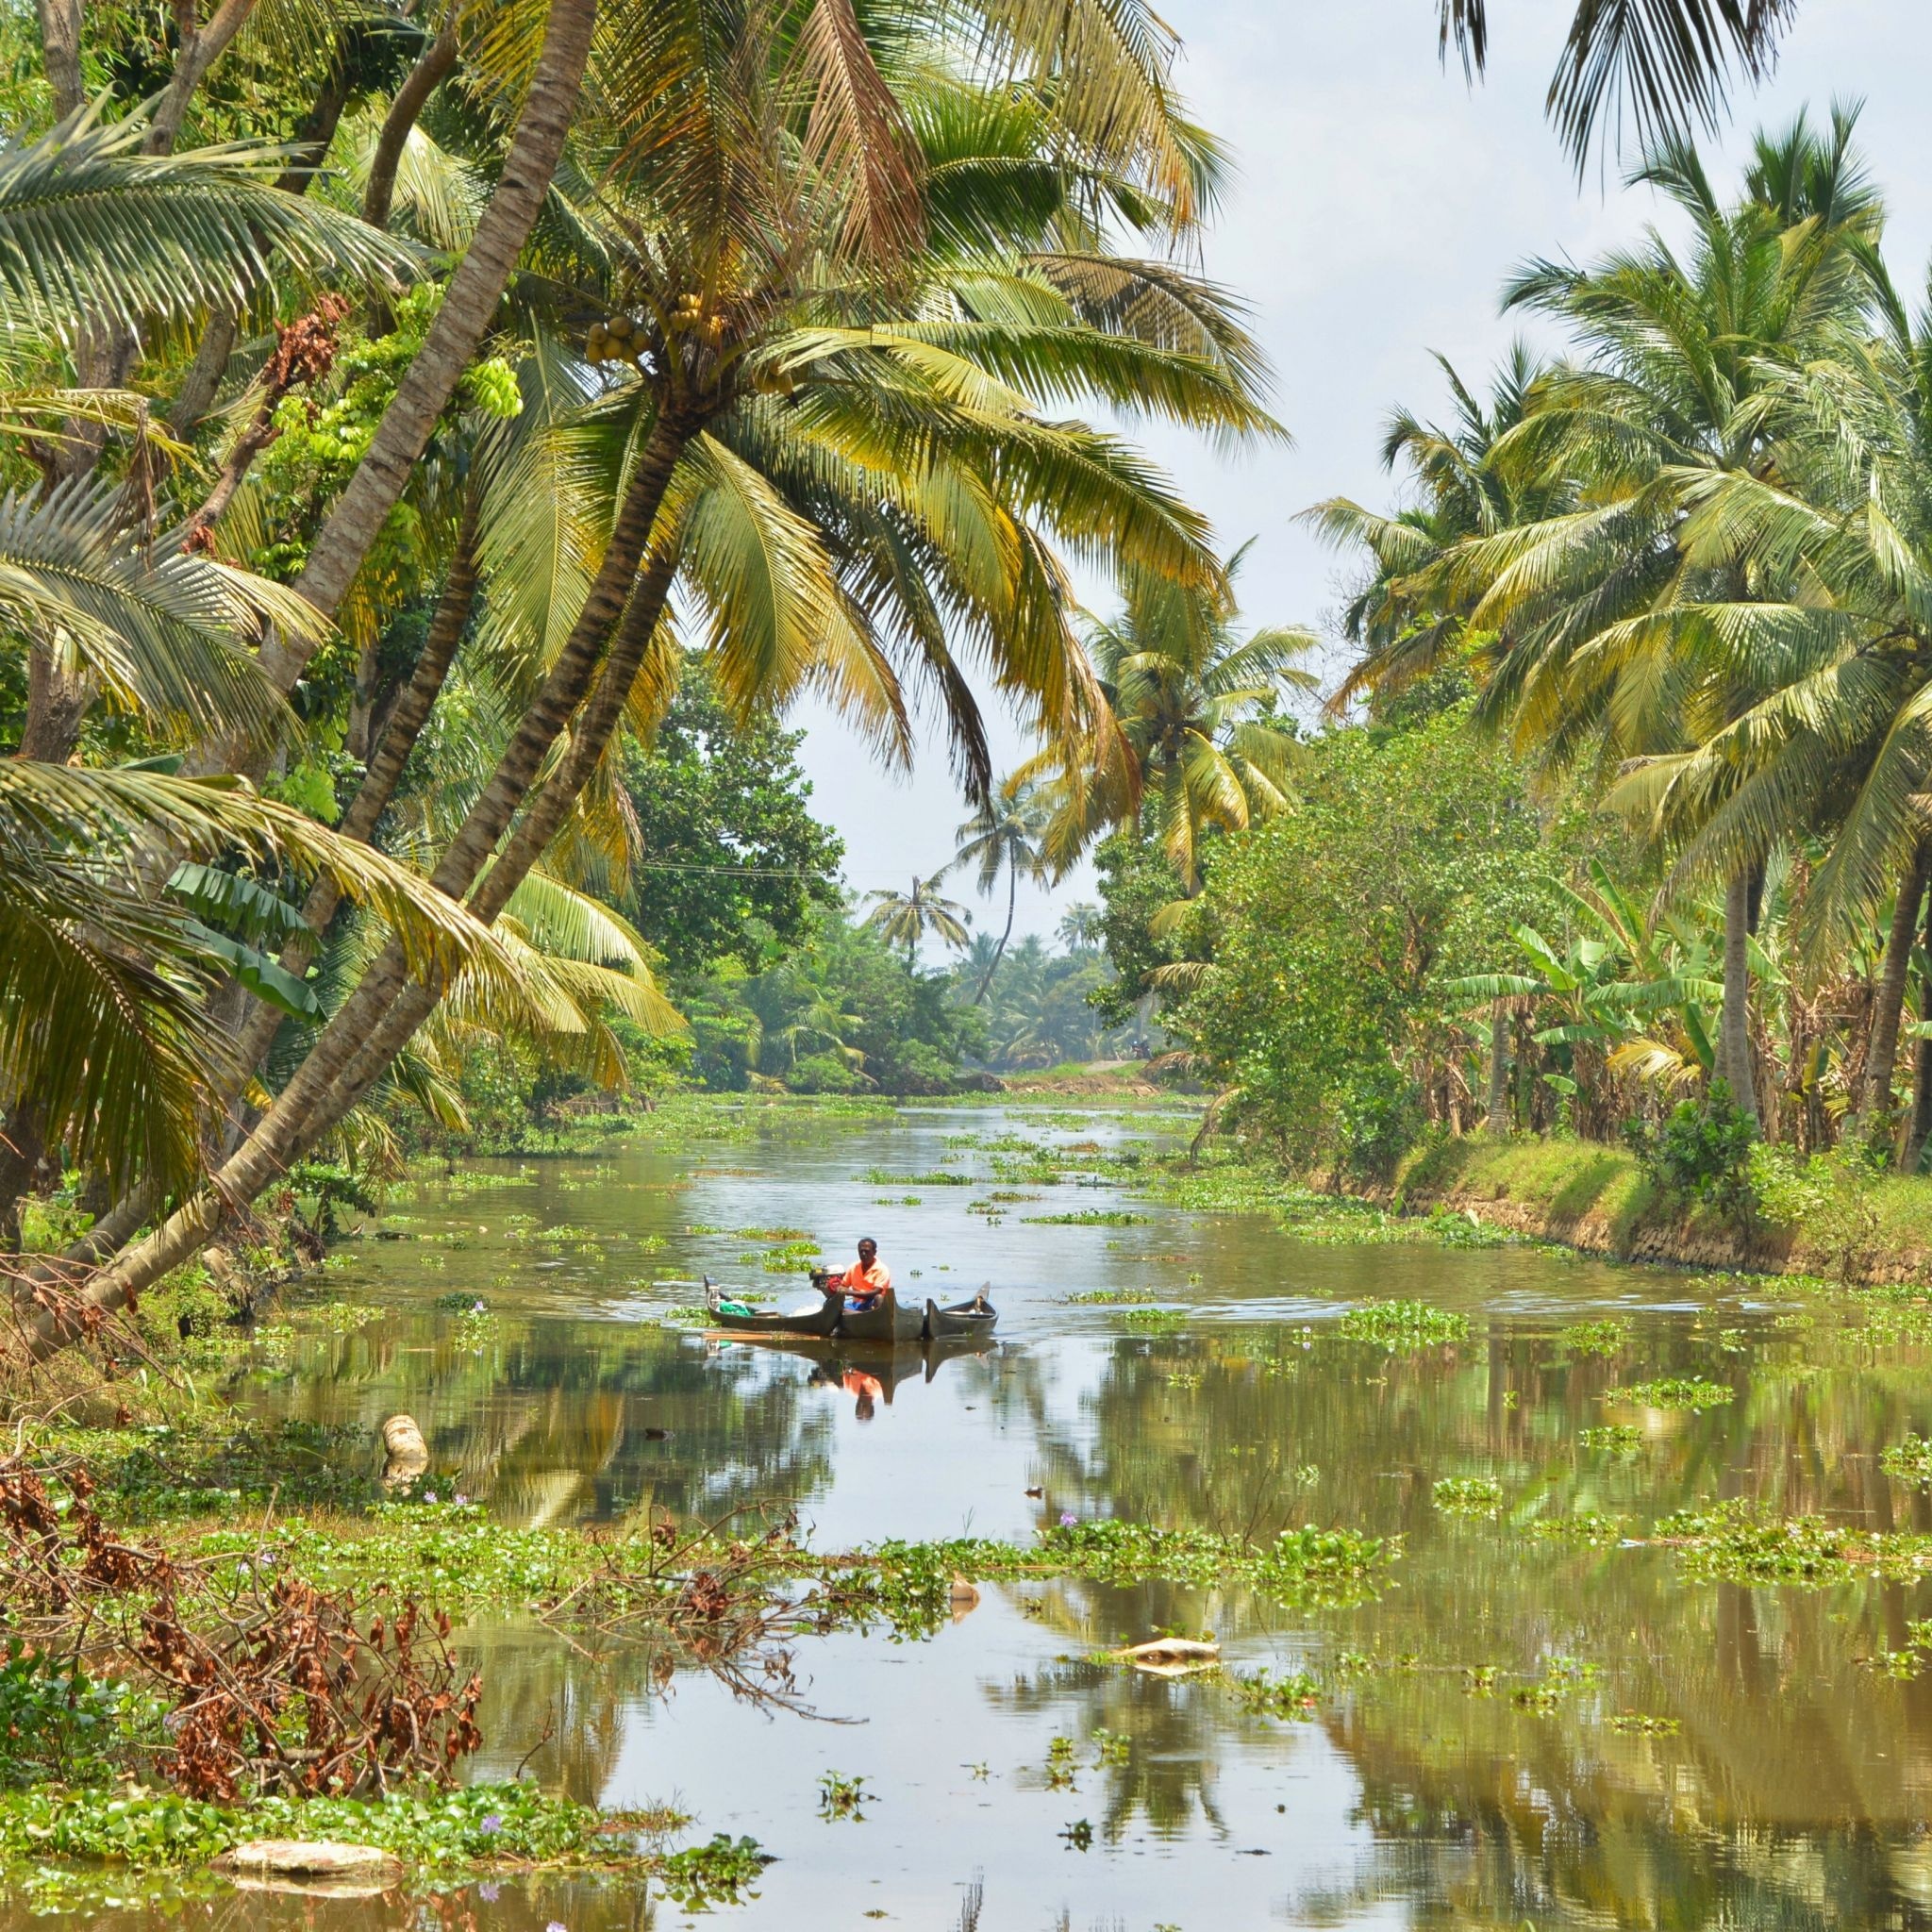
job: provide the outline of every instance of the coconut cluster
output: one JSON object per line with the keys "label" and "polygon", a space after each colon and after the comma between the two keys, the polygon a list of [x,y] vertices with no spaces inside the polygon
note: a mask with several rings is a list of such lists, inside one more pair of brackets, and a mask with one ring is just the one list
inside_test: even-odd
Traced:
{"label": "coconut cluster", "polygon": [[586,358],[592,365],[609,361],[636,361],[643,355],[645,346],[643,331],[631,317],[620,313],[593,324],[589,330],[586,342]]}

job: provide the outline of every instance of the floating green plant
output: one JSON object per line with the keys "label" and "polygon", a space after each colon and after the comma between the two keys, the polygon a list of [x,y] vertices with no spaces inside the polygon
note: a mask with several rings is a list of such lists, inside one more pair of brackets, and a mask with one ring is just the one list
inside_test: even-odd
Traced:
{"label": "floating green plant", "polygon": [[1417,1299],[1369,1302],[1345,1313],[1339,1324],[1340,1332],[1351,1339],[1371,1342],[1389,1349],[1416,1348],[1466,1339],[1470,1327],[1466,1317]]}
{"label": "floating green plant", "polygon": [[1643,1442],[1642,1431],[1632,1424],[1607,1424],[1583,1428],[1577,1433],[1578,1445],[1585,1450],[1625,1457],[1634,1456],[1641,1449]]}
{"label": "floating green plant", "polygon": [[1655,1408],[1698,1411],[1732,1403],[1737,1392],[1731,1387],[1701,1378],[1677,1376],[1660,1378],[1613,1389],[1606,1392],[1606,1401]]}
{"label": "floating green plant", "polygon": [[1489,1477],[1451,1477],[1438,1480],[1433,1485],[1432,1495],[1437,1507],[1448,1514],[1474,1517],[1496,1515],[1502,1507],[1503,1493],[1500,1483]]}
{"label": "floating green plant", "polygon": [[1620,1353],[1630,1341],[1632,1325],[1628,1319],[1618,1317],[1573,1324],[1561,1329],[1557,1338],[1558,1344],[1573,1354],[1605,1356]]}
{"label": "floating green plant", "polygon": [[1880,1459],[1881,1467],[1888,1475],[1921,1489],[1932,1489],[1932,1441],[1909,1435],[1903,1442],[1883,1452]]}
{"label": "floating green plant", "polygon": [[1307,1723],[1317,1714],[1320,1686],[1314,1677],[1299,1671],[1276,1679],[1264,1668],[1249,1674],[1231,1674],[1225,1681],[1244,1712]]}

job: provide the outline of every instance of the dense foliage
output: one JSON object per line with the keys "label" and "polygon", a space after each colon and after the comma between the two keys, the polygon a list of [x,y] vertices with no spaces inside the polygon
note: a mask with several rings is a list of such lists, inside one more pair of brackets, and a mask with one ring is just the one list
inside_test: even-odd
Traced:
{"label": "dense foliage", "polygon": [[1158,992],[1180,1057],[1223,1091],[1223,1119],[1249,1124],[1297,1164],[1384,1178],[1424,1133],[1539,1129],[1632,1141],[1673,1192],[1746,1212],[1748,1144],[1759,1135],[1811,1158],[1841,1145],[1917,1170],[1932,1131],[1932,974],[1924,926],[1932,860],[1924,607],[1932,452],[1924,338],[1882,263],[1882,206],[1844,114],[1758,141],[1740,195],[1726,202],[1681,140],[1658,145],[1641,170],[1689,231],[1583,267],[1532,263],[1506,295],[1567,330],[1571,353],[1542,365],[1519,351],[1483,399],[1451,375],[1457,414],[1446,428],[1398,411],[1384,454],[1408,473],[1408,502],[1391,515],[1336,499],[1308,513],[1361,571],[1344,623],[1357,656],[1293,774],[1293,799],[1257,827],[1211,824],[1197,869],[1161,834],[1156,799],[1108,850],[1102,874],[1118,1002]]}

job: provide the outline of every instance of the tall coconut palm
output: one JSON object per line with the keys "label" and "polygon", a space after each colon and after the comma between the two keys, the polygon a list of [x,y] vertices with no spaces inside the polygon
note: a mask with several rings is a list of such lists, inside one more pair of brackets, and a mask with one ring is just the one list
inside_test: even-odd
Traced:
{"label": "tall coconut palm", "polygon": [[[1121,178],[1124,206],[1170,208],[1082,135],[1079,77],[1028,90],[944,75],[940,96],[979,100],[985,112],[932,116],[934,137],[974,148],[949,175],[963,206],[908,213],[924,158],[858,25],[832,0],[799,42],[779,22],[710,0],[668,0],[614,42],[605,119],[581,122],[573,140],[588,190],[556,235],[552,286],[581,289],[569,317],[611,379],[595,419],[614,429],[622,479],[598,570],[470,814],[434,867],[433,881],[491,921],[574,810],[627,714],[646,720],[662,705],[677,656],[662,619],[681,573],[708,620],[713,677],[734,703],[782,700],[813,682],[829,687],[886,745],[904,741],[897,662],[941,691],[969,775],[984,773],[969,684],[951,644],[958,636],[1054,730],[1096,729],[1091,674],[1065,622],[1059,541],[1205,586],[1218,575],[1200,524],[1121,441],[1067,419],[1072,396],[1241,432],[1270,427],[1253,396],[1254,355],[1223,300],[1174,267],[1115,257],[1093,243],[1092,184]],[[98,1279],[104,1303],[170,1266],[355,1104],[436,1004],[391,947],[380,955],[210,1189]],[[1013,193],[1015,144],[1034,158],[1028,193]],[[908,92],[935,69],[924,52],[908,63]]]}
{"label": "tall coconut palm", "polygon": [[907,971],[913,970],[918,946],[930,936],[954,950],[967,946],[972,914],[960,904],[939,895],[936,890],[941,875],[937,874],[924,879],[914,874],[908,893],[891,889],[874,891],[865,895],[872,903],[865,921],[890,943],[905,945]]}
{"label": "tall coconut palm", "polygon": [[1052,808],[1039,787],[1018,774],[1008,776],[971,819],[959,825],[954,865],[976,867],[980,894],[991,897],[1004,871],[1008,883],[1008,900],[1005,926],[976,987],[973,1004],[981,1005],[1009,941],[1017,910],[1017,888],[1022,875],[1038,878],[1043,867],[1044,840],[1050,824]]}
{"label": "tall coconut palm", "polygon": [[[1567,323],[1584,355],[1543,379],[1536,408],[1504,439],[1496,458],[1574,477],[1578,507],[1457,546],[1441,569],[1449,596],[1473,599],[1467,622],[1497,639],[1484,659],[1480,711],[1534,756],[1559,764],[1604,753],[1627,759],[1667,757],[1716,737],[1829,645],[1819,623],[1804,611],[1786,559],[1695,534],[1691,515],[1707,491],[1728,479],[1763,479],[1774,471],[1780,374],[1821,347],[1864,301],[1860,254],[1879,220],[1840,116],[1822,142],[1799,123],[1783,143],[1766,143],[1743,201],[1722,207],[1694,149],[1676,142],[1656,150],[1633,177],[1664,191],[1691,223],[1691,247],[1682,255],[1660,238],[1589,268],[1536,263],[1514,280],[1507,301]],[[1742,1108],[1756,1115],[1749,1031],[1749,941],[1755,890],[1773,835],[1732,815],[1740,839],[1704,838],[1696,858],[1725,854],[1725,991],[1718,1065]],[[1684,789],[1656,829],[1679,846],[1697,833]],[[1624,791],[1631,803],[1657,806],[1658,777]],[[1775,199],[1792,182],[1803,190],[1796,206]]]}
{"label": "tall coconut palm", "polygon": [[1422,500],[1391,515],[1371,510],[1348,498],[1329,499],[1304,512],[1302,520],[1341,548],[1367,552],[1366,580],[1345,608],[1341,630],[1361,652],[1328,701],[1338,714],[1358,699],[1385,703],[1468,651],[1471,592],[1457,598],[1445,587],[1441,566],[1451,547],[1476,536],[1490,535],[1557,513],[1574,503],[1574,483],[1557,468],[1541,470],[1496,460],[1499,443],[1530,411],[1545,367],[1519,341],[1497,371],[1488,401],[1478,399],[1445,358],[1438,358],[1456,405],[1456,421],[1443,428],[1399,408],[1387,424],[1380,454],[1384,469],[1403,468]]}

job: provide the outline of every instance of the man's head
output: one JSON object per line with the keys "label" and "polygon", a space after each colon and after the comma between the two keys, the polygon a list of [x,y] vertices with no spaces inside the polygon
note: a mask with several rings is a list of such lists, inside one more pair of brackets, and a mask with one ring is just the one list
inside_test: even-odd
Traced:
{"label": "man's head", "polygon": [[870,1267],[877,1257],[877,1245],[875,1241],[869,1237],[860,1239],[858,1244],[858,1256],[862,1266]]}

